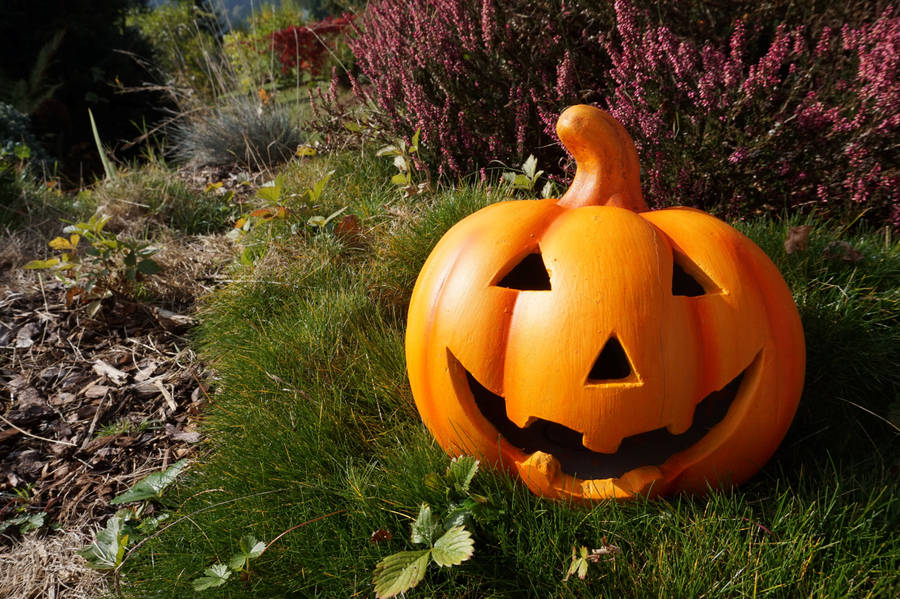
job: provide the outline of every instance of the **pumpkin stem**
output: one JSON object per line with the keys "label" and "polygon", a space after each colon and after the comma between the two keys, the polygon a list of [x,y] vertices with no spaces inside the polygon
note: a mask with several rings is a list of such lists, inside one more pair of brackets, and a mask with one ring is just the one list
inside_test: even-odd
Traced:
{"label": "pumpkin stem", "polygon": [[556,129],[560,140],[576,160],[576,173],[570,187],[557,203],[561,206],[571,208],[594,205],[618,206],[638,212],[649,209],[642,197],[640,186],[640,170],[637,153],[633,142],[624,127],[608,113],[589,105],[576,105],[566,109],[559,118]]}

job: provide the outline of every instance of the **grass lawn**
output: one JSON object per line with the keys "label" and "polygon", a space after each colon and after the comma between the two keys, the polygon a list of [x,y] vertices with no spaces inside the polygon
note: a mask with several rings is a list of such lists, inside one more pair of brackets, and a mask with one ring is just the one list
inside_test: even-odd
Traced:
{"label": "grass lawn", "polygon": [[[371,597],[375,564],[392,553],[413,549],[409,529],[423,501],[438,511],[448,507],[448,495],[430,483],[429,473],[444,473],[449,461],[420,422],[406,381],[403,345],[406,305],[418,271],[439,236],[462,217],[506,195],[468,183],[407,200],[390,184],[390,162],[371,151],[293,162],[284,174],[285,198],[298,226],[291,232],[291,217],[255,227],[244,239],[246,261],[231,284],[209,297],[195,337],[196,346],[217,373],[204,422],[208,450],[160,501],[171,516],[160,532],[126,555],[120,588],[127,597]],[[753,480],[738,489],[712,492],[707,496],[576,505],[541,500],[508,475],[483,467],[473,480],[472,491],[487,498],[470,527],[476,546],[471,559],[449,569],[432,564],[410,597],[900,597],[900,460],[897,453],[900,369],[900,245],[879,233],[814,221],[809,250],[786,255],[783,242],[791,222],[765,221],[737,224],[774,259],[792,289],[804,323],[808,352],[805,392],[793,425],[774,458]],[[295,526],[252,563],[249,576],[235,575],[220,588],[194,592],[191,584],[213,563],[227,563],[245,533],[267,542]],[[313,233],[304,219],[344,207],[360,221],[358,234]],[[597,548],[613,544],[622,551],[589,566],[585,579],[564,579],[575,547]],[[315,210],[305,206],[301,192],[330,170],[335,172]],[[863,253],[858,263],[828,257],[827,245],[844,240]]]}

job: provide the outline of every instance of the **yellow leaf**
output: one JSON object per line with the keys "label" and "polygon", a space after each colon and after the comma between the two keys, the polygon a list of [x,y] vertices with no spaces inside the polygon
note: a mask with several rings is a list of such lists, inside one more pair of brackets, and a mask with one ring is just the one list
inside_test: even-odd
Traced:
{"label": "yellow leaf", "polygon": [[207,185],[205,191],[208,192],[221,188],[223,186],[223,182],[220,181],[218,182],[211,183]]}
{"label": "yellow leaf", "polygon": [[57,250],[74,249],[70,241],[62,237],[56,237],[48,243],[50,247]]}
{"label": "yellow leaf", "polygon": [[80,240],[80,235],[76,234],[78,233],[73,233],[70,237],[70,242],[72,249],[78,248],[77,247]]}
{"label": "yellow leaf", "polygon": [[57,258],[53,258],[46,260],[34,260],[30,261],[23,266],[24,269],[44,269],[49,268],[58,264],[60,260]]}

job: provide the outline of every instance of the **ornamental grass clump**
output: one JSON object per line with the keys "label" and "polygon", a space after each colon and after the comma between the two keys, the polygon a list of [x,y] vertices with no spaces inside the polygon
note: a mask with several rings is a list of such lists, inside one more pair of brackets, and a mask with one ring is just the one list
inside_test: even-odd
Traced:
{"label": "ornamental grass clump", "polygon": [[173,127],[172,139],[173,153],[177,159],[193,167],[213,166],[218,167],[238,166],[247,168],[262,169],[290,159],[304,138],[297,119],[288,107],[269,101],[240,96],[229,100],[220,106],[195,116],[185,118]]}
{"label": "ornamental grass clump", "polygon": [[509,0],[423,0],[372,2],[350,44],[363,76],[353,89],[377,105],[393,135],[409,137],[421,128],[422,158],[438,174],[466,175],[497,160],[518,163],[531,151],[551,177],[571,168],[552,131],[556,117],[567,104],[590,103],[610,111],[632,134],[645,164],[642,180],[652,207],[688,203],[730,217],[797,209],[851,219],[864,212],[870,223],[900,225],[896,137],[900,116],[900,86],[897,75],[900,45],[900,18],[879,3],[819,8],[813,1],[794,7],[749,8],[743,3],[713,8],[690,2],[642,9],[624,0],[609,3]]}

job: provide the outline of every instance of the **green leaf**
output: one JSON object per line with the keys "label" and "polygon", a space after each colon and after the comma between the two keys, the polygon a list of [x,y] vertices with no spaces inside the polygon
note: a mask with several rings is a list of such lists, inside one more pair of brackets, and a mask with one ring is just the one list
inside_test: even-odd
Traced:
{"label": "green leaf", "polygon": [[541,197],[546,199],[554,197],[554,185],[551,181],[547,181],[543,187],[541,193]]}
{"label": "green leaf", "polygon": [[405,185],[409,184],[409,178],[407,174],[399,173],[395,175],[390,180],[392,184],[401,185]]}
{"label": "green leaf", "polygon": [[588,565],[588,549],[583,545],[577,553],[575,546],[572,550],[572,560],[568,570],[563,580],[565,583],[572,575],[576,575],[582,580],[586,577]]}
{"label": "green leaf", "polygon": [[158,263],[151,259],[145,258],[137,263],[137,270],[142,273],[148,275],[152,275],[157,273],[162,270]]}
{"label": "green leaf", "polygon": [[427,503],[423,503],[420,507],[418,516],[412,526],[411,537],[412,543],[421,544],[425,543],[431,545],[435,535],[440,530],[440,524],[434,521],[431,508]]}
{"label": "green leaf", "polygon": [[312,203],[316,203],[322,195],[326,184],[329,182],[335,171],[331,170],[315,183],[313,187],[306,192]]}
{"label": "green leaf", "polygon": [[94,542],[77,553],[87,560],[89,567],[100,570],[108,570],[116,568],[121,562],[128,540],[128,534],[123,534],[124,522],[123,516],[118,513],[107,521],[105,528],[98,531]]}
{"label": "green leaf", "polygon": [[232,556],[228,564],[228,568],[233,571],[238,572],[243,570],[247,562],[247,555],[240,553]]}
{"label": "green leaf", "polygon": [[192,586],[195,591],[200,591],[221,586],[225,584],[232,574],[224,564],[214,564],[204,570],[205,576],[192,580]]}
{"label": "green leaf", "polygon": [[400,552],[389,556],[382,560],[376,567],[373,579],[377,599],[385,599],[396,596],[416,586],[424,577],[429,560],[431,551],[425,548],[425,550]]}
{"label": "green leaf", "polygon": [[362,127],[355,122],[351,121],[345,121],[341,124],[348,130],[355,133],[362,131]]}
{"label": "green leaf", "polygon": [[94,139],[104,170],[106,177],[111,180],[117,180],[117,172],[114,166],[110,161],[103,148],[94,118],[90,108],[88,108],[89,118]]}
{"label": "green leaf", "polygon": [[449,506],[444,521],[445,530],[455,526],[465,525],[470,517],[478,502],[468,496],[462,503],[454,503]]}
{"label": "green leaf", "polygon": [[530,190],[533,184],[531,179],[522,174],[516,174],[512,182],[517,189],[521,189]]}
{"label": "green leaf", "polygon": [[532,180],[536,178],[535,172],[537,165],[537,160],[534,155],[530,155],[525,161],[522,166],[522,170],[527,177]]}
{"label": "green leaf", "polygon": [[257,190],[257,197],[270,203],[275,204],[279,202],[281,196],[283,185],[283,175],[278,175],[274,181],[269,181],[259,188]]}
{"label": "green leaf", "polygon": [[26,145],[21,143],[17,143],[14,147],[14,154],[18,160],[26,160],[31,157],[31,151],[30,147]]}
{"label": "green leaf", "polygon": [[474,553],[474,542],[469,531],[462,526],[454,526],[448,530],[436,541],[432,550],[432,557],[437,564],[442,567],[448,567],[457,565],[464,561],[468,560]]}
{"label": "green leaf", "polygon": [[478,470],[479,466],[479,460],[471,456],[459,456],[452,459],[448,466],[446,474],[448,481],[455,489],[464,494],[468,493],[471,482]]}
{"label": "green leaf", "polygon": [[420,139],[421,128],[417,128],[417,129],[412,139],[410,153],[414,153],[418,152],[419,141]]}
{"label": "green leaf", "polygon": [[241,552],[249,558],[254,559],[260,556],[265,549],[265,543],[257,540],[254,536],[249,534],[241,537],[239,544]]}
{"label": "green leaf", "polygon": [[326,225],[326,218],[320,215],[316,215],[309,218],[306,225],[313,227],[322,228]]}
{"label": "green leaf", "polygon": [[157,529],[161,523],[169,518],[171,514],[163,513],[158,516],[153,517],[142,520],[137,527],[139,531],[145,534],[150,533]]}
{"label": "green leaf", "polygon": [[187,464],[187,459],[182,459],[175,463],[164,471],[151,474],[146,477],[137,483],[131,488],[113,499],[109,504],[113,505],[149,499],[156,499],[161,497],[162,491],[173,482]]}
{"label": "green leaf", "polygon": [[19,528],[20,533],[24,534],[38,529],[45,524],[46,512],[39,512],[34,514],[25,514],[0,523],[0,533],[13,525]]}

